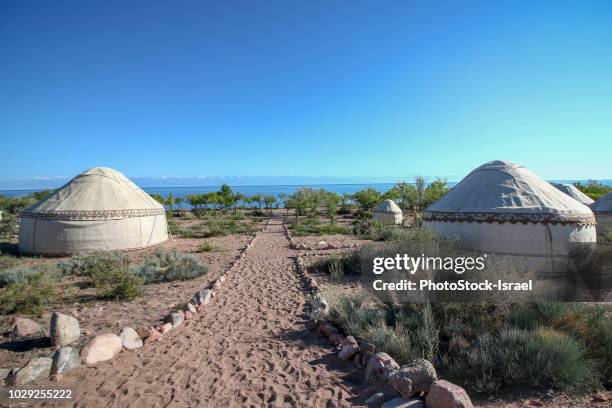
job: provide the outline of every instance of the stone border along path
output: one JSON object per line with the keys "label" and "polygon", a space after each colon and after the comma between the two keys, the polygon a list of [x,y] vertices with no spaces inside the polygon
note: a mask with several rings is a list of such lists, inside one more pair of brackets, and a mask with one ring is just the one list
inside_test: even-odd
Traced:
{"label": "stone border along path", "polygon": [[247,253],[227,275],[221,290],[205,307],[205,313],[198,313],[163,336],[164,341],[151,342],[146,347],[122,354],[121,358],[90,366],[81,366],[65,376],[65,382],[35,385],[44,388],[72,387],[76,398],[71,404],[80,407],[111,406],[116,407],[139,407],[288,406],[295,407],[352,406],[353,395],[345,378],[347,364],[329,354],[329,349],[308,325],[306,290],[303,277],[297,272],[293,255],[282,229],[282,219],[276,216],[269,220],[266,228],[258,234]]}
{"label": "stone border along path", "polygon": [[[250,249],[259,232],[256,232],[237,256],[230,267],[219,275],[216,280],[212,282],[208,288],[197,292],[190,302],[184,304],[181,309],[167,315],[163,322],[154,327],[143,327],[137,331],[130,327],[124,327],[118,336],[113,333],[105,333],[93,336],[81,351],[69,345],[80,338],[80,327],[77,319],[71,316],[53,312],[49,326],[51,342],[57,349],[51,356],[35,358],[31,360],[23,366],[10,369],[0,369],[0,384],[20,386],[49,377],[52,381],[60,381],[66,373],[79,366],[82,362],[86,364],[93,364],[112,359],[122,350],[134,350],[142,347],[146,344],[163,339],[164,334],[177,327],[184,321],[192,319],[197,312],[201,312],[205,304],[209,302],[226,278],[226,274],[232,272]],[[32,320],[15,316],[13,319],[14,323],[13,332],[20,337],[40,332],[40,325]],[[265,231],[270,221],[269,217],[262,231]]]}
{"label": "stone border along path", "polygon": [[[386,353],[376,350],[375,345],[356,339],[352,336],[343,336],[336,326],[327,319],[332,309],[325,299],[316,280],[310,277],[300,253],[293,258],[298,271],[305,279],[308,291],[310,291],[309,304],[310,315],[319,336],[328,339],[328,344],[337,348],[339,360],[352,361],[357,368],[365,368],[363,380],[365,384],[371,384],[371,388],[364,388],[356,400],[370,407],[393,408],[473,408],[471,400],[464,388],[444,380],[438,380],[436,371],[432,363],[424,359],[416,359],[401,367]],[[295,242],[288,228],[283,224],[285,234],[291,243]]]}

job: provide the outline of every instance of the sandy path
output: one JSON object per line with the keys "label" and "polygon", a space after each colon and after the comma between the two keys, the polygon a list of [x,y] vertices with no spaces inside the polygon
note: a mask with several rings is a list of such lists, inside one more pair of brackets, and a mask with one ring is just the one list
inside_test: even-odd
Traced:
{"label": "sandy path", "polygon": [[83,407],[105,406],[120,407],[132,407],[297,406],[319,407],[328,406],[350,406],[349,400],[354,397],[345,378],[350,366],[343,366],[314,333],[306,328],[306,317],[303,310],[306,301],[301,279],[296,271],[287,240],[282,231],[282,220],[274,217],[265,231],[260,234],[239,268],[228,277],[219,293],[199,316],[166,336],[163,340],[137,352],[122,353],[114,362],[79,369],[55,387],[75,381],[76,406]]}

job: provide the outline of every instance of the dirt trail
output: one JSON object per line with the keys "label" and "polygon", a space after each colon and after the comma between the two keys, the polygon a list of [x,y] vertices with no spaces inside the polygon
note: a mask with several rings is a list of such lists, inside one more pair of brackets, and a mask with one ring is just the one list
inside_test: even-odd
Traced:
{"label": "dirt trail", "polygon": [[350,366],[338,360],[314,333],[306,328],[307,317],[304,313],[305,297],[302,280],[296,271],[287,240],[283,233],[281,218],[273,218],[265,231],[260,232],[252,247],[237,269],[229,275],[219,293],[199,316],[166,336],[163,340],[137,352],[126,352],[110,363],[78,369],[54,388],[73,382],[76,396],[75,406],[144,407],[299,406],[317,407],[332,406],[350,406],[353,397],[347,377]]}

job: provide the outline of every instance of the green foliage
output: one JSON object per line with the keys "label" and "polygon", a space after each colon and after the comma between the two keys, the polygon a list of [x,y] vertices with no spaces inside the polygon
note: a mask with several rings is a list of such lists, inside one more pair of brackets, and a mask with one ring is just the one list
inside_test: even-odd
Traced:
{"label": "green foliage", "polygon": [[310,222],[301,222],[299,223],[293,223],[288,225],[288,227],[292,232],[295,236],[318,235],[350,234],[350,230],[346,227],[341,225],[328,223]]}
{"label": "green foliage", "polygon": [[178,253],[175,249],[169,252],[161,251],[157,251],[152,255],[146,258],[143,264],[136,267],[132,268],[133,273],[142,280],[145,284],[164,282],[168,282],[178,280],[186,280],[193,279],[208,273],[208,267],[200,263],[195,257]]}
{"label": "green foliage", "polygon": [[359,191],[353,194],[353,199],[360,205],[363,210],[370,211],[382,200],[382,196],[378,191],[373,188],[369,187]]}
{"label": "green foliage", "polygon": [[141,295],[143,282],[141,278],[133,274],[129,269],[128,264],[117,266],[110,269],[92,271],[89,276],[96,290],[97,296],[101,298],[123,300],[131,300]]}
{"label": "green foliage", "polygon": [[51,275],[42,270],[27,274],[23,280],[16,281],[10,284],[0,292],[0,313],[5,314],[17,313],[24,314],[37,314],[54,301],[57,300],[56,279],[54,275]]}
{"label": "green foliage", "polygon": [[354,253],[349,255],[340,257],[334,256],[330,258],[325,258],[314,263],[308,268],[315,273],[323,273],[331,275],[333,280],[335,275],[340,278],[345,275],[361,275],[361,267],[359,257],[357,253]]}
{"label": "green foliage", "polygon": [[197,251],[200,252],[211,252],[214,248],[214,246],[209,242],[205,242],[200,245],[199,246]]}
{"label": "green foliage", "polygon": [[488,394],[517,387],[554,388],[571,391],[581,391],[597,387],[600,382],[611,375],[612,349],[612,321],[604,308],[578,304],[556,303],[528,303],[509,306],[481,303],[414,304],[367,306],[363,297],[342,297],[332,309],[329,317],[348,334],[376,345],[377,349],[387,352],[401,364],[415,357],[421,357],[438,362],[437,369],[440,374],[472,391]]}
{"label": "green foliage", "polygon": [[[1,275],[2,271],[6,271],[4,270],[17,266],[19,263],[19,259],[14,256],[13,256],[6,254],[1,254],[0,252],[0,277]],[[1,282],[1,278],[0,278],[0,282]]]}
{"label": "green foliage", "polygon": [[437,179],[428,185],[425,191],[424,200],[422,208],[425,208],[441,198],[450,190],[447,186],[447,181],[443,179]]}
{"label": "green foliage", "polygon": [[27,282],[28,278],[33,275],[42,272],[42,266],[29,266],[31,267],[22,266],[8,269],[0,272],[0,288],[16,283],[23,283]]}
{"label": "green foliage", "polygon": [[411,185],[404,181],[399,181],[394,188],[397,192],[398,197],[397,201],[400,208],[404,211],[415,208],[419,201],[419,194],[415,186]]}
{"label": "green foliage", "polygon": [[594,200],[596,200],[612,191],[612,186],[605,185],[601,183],[594,180],[590,180],[585,184],[581,184],[583,183],[578,182],[574,184],[578,189]]}

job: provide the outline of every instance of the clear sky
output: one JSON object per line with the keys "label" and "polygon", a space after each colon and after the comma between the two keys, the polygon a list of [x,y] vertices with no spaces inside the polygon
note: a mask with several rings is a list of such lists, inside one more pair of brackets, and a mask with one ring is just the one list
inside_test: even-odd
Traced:
{"label": "clear sky", "polygon": [[113,167],[130,176],[330,176],[343,177],[428,175],[459,179],[479,164],[495,159],[513,160],[549,179],[612,178],[612,1],[397,1],[63,1],[0,1],[0,180],[73,175],[98,164]]}

